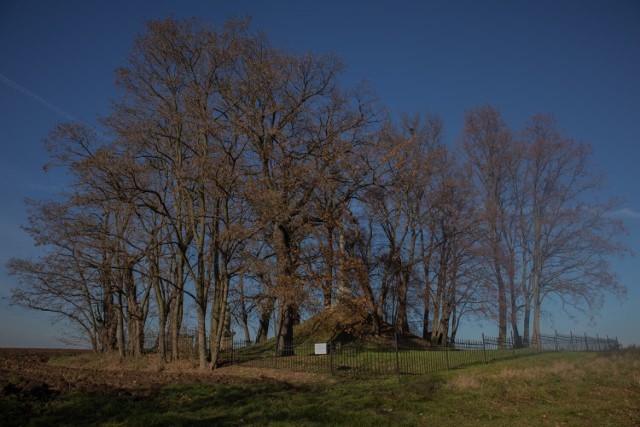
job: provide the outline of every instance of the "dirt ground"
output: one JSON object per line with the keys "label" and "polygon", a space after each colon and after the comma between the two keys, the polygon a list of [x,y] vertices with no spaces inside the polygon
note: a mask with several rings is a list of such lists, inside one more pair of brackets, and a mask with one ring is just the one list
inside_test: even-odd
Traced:
{"label": "dirt ground", "polygon": [[115,356],[97,355],[81,350],[35,349],[12,349],[0,348],[0,396],[15,395],[24,400],[46,400],[55,395],[76,391],[123,396],[145,397],[151,395],[158,389],[170,384],[191,383],[230,384],[251,384],[268,382],[294,384],[331,381],[326,376],[277,370],[234,366],[217,369],[213,371],[201,371],[189,362],[169,363],[160,369],[154,358],[149,357],[139,360],[120,362]]}

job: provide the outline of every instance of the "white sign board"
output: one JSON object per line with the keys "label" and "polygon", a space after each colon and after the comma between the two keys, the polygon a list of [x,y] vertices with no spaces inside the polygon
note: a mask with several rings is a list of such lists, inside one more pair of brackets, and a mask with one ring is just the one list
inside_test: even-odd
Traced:
{"label": "white sign board", "polygon": [[325,343],[315,343],[315,354],[318,355],[326,355],[327,353],[327,344]]}

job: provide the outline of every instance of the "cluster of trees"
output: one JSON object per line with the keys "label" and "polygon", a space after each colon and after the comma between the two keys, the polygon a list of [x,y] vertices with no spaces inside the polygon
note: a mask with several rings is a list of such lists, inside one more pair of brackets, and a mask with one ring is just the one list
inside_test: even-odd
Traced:
{"label": "cluster of trees", "polygon": [[467,111],[461,143],[452,149],[443,142],[443,124],[437,115],[391,118],[383,113],[366,87],[346,90],[338,84],[342,66],[336,57],[289,53],[273,47],[263,35],[250,32],[246,22],[230,22],[218,29],[194,20],[150,21],[146,33],[137,39],[126,66],[117,70],[117,85],[122,91],[98,132],[80,123],[61,123],[45,142],[53,160],[48,166],[63,167],[71,175],[71,186],[52,200],[30,201],[28,231],[45,250],[39,259],[11,259],[8,270],[20,279],[11,296],[15,304],[55,313],[74,324],[96,351],[117,351],[122,355],[141,355],[149,328],[156,330],[161,361],[179,359],[179,341],[186,310],[195,310],[199,366],[215,366],[220,346],[233,321],[245,334],[245,340],[261,341],[274,334],[279,355],[287,354],[296,322],[338,303],[367,314],[376,332],[388,321],[401,333],[414,332],[435,343],[454,338],[464,314],[496,319],[500,340],[505,341],[509,327],[523,345],[535,344],[544,303],[552,298],[570,307],[595,308],[605,292],[622,292],[606,258],[626,252],[618,237],[624,229],[610,214],[616,203],[593,199],[602,181],[589,162],[590,148],[561,134],[552,116],[536,115],[519,131],[510,130],[497,109],[486,105]]}

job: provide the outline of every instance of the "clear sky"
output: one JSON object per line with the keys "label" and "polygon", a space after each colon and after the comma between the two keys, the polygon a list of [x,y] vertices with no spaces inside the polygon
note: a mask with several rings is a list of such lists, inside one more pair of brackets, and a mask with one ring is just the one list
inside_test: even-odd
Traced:
{"label": "clear sky", "polygon": [[[0,0],[0,299],[0,342],[0,346],[60,347],[55,338],[62,335],[47,316],[8,306],[9,289],[16,285],[4,267],[8,259],[36,254],[29,236],[19,228],[27,221],[23,198],[47,198],[64,187],[65,175],[41,171],[47,160],[41,141],[57,122],[75,118],[91,123],[108,112],[109,99],[115,97],[113,69],[124,63],[136,35],[143,32],[146,19],[168,16],[201,18],[219,25],[232,16],[251,15],[254,29],[264,30],[276,46],[299,52],[337,53],[347,64],[345,84],[368,80],[382,102],[394,112],[438,112],[444,120],[447,140],[453,144],[460,134],[465,109],[487,103],[497,106],[515,129],[536,112],[554,113],[561,127],[571,136],[593,144],[596,164],[608,175],[606,196],[625,197],[624,217],[630,234],[627,243],[636,253],[640,253],[640,13],[639,1],[517,1],[284,1],[61,1]],[[637,257],[613,263],[629,293],[623,300],[608,298],[594,322],[582,317],[571,319],[561,312],[545,322],[544,330],[617,336],[623,344],[640,343],[640,265]],[[468,326],[461,334],[475,337],[478,330]],[[483,322],[482,328],[489,333],[496,329],[490,322]]]}

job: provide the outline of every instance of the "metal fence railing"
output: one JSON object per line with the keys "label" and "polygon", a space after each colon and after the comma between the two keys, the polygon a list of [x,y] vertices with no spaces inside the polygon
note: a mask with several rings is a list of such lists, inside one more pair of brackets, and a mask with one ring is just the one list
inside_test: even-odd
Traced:
{"label": "metal fence railing", "polygon": [[330,342],[326,343],[306,343],[286,346],[277,350],[273,341],[260,344],[255,344],[244,342],[229,342],[220,350],[219,363],[225,365],[231,364],[247,366],[284,369],[307,372],[331,372],[395,374],[420,374],[442,370],[452,369],[473,364],[484,363],[550,351],[605,351],[619,349],[618,339],[583,336],[565,335],[557,334],[543,335],[533,339],[530,346],[524,346],[512,338],[500,341],[496,338],[482,336],[481,340],[458,340],[441,345],[421,344],[414,340],[405,342],[396,339],[391,345],[370,345],[355,343]]}

